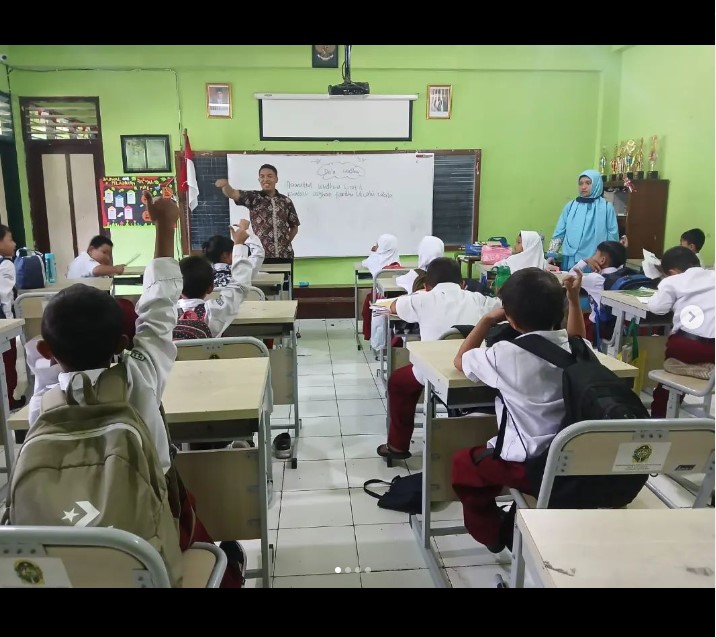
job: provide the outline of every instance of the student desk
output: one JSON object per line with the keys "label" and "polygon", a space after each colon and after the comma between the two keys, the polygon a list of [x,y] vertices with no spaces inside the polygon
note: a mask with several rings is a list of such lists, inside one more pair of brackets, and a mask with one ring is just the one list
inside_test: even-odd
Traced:
{"label": "student desk", "polygon": [[[358,323],[360,319],[359,294],[359,287],[368,287],[367,283],[370,279],[374,300],[376,291],[372,276],[369,270],[362,265],[362,261],[353,263],[354,277],[354,305],[355,333],[357,349],[361,351],[362,347]],[[403,274],[418,267],[418,263],[407,263],[400,268],[391,268],[387,270],[381,270],[392,272],[398,275]],[[359,285],[362,281],[363,285]]]}
{"label": "student desk", "polygon": [[522,535],[522,554],[536,584],[543,587],[564,588],[714,588],[714,512],[709,508],[687,509],[600,509],[596,510],[518,509],[515,522]]}
{"label": "student desk", "polygon": [[[454,359],[464,340],[442,340],[429,342],[415,341],[407,344],[411,363],[419,367],[425,376],[425,415],[423,461],[422,520],[414,515],[410,515],[410,522],[435,584],[439,586],[448,585],[440,565],[440,560],[433,551],[431,540],[433,536],[465,533],[464,527],[431,529],[431,501],[441,501],[442,498],[430,498],[435,490],[434,481],[431,476],[432,466],[436,459],[432,446],[435,426],[439,424],[441,431],[440,436],[448,437],[453,426],[457,426],[461,418],[435,418],[436,401],[440,401],[449,409],[469,408],[479,406],[494,406],[495,390],[480,383],[474,383],[454,367]],[[637,374],[637,368],[597,352],[599,361],[621,378],[634,378]],[[441,461],[451,464],[451,456]],[[450,486],[449,494],[454,500],[454,494]],[[493,434],[497,435],[497,426],[495,422]]]}
{"label": "student desk", "polygon": [[[467,267],[467,278],[472,280],[473,276],[473,264],[477,263],[480,264],[481,258],[480,256],[474,255],[459,254],[454,257],[460,267],[462,263],[465,263]],[[480,266],[479,269],[483,269]],[[489,267],[485,266],[486,267],[489,269]]]}
{"label": "student desk", "polygon": [[48,284],[43,288],[18,290],[18,295],[26,293],[34,293],[57,292],[77,284],[84,284],[111,293],[113,289],[113,277],[84,277],[76,279],[63,279],[55,283]]}
{"label": "student desk", "polygon": [[[282,273],[257,272],[253,277],[251,282],[253,286],[262,289],[267,296],[279,297],[281,291],[281,287],[285,279]],[[284,265],[282,264],[274,264],[277,265]]]}
{"label": "student desk", "polygon": [[291,467],[296,469],[300,426],[298,396],[297,351],[295,322],[298,300],[282,300],[280,301],[246,301],[241,304],[238,316],[224,333],[225,336],[252,336],[260,339],[267,338],[289,339],[290,346],[269,350],[274,396],[273,404],[292,404],[294,412],[293,417],[294,425],[279,425],[272,429],[293,430],[291,461]]}
{"label": "student desk", "polygon": [[[247,358],[198,361],[179,361],[174,364],[162,398],[162,402],[173,442],[222,441],[258,432],[260,535],[264,587],[270,583],[268,534],[268,507],[272,489],[272,467],[269,436],[270,425],[268,392],[269,363],[266,358]],[[10,417],[10,428],[14,430],[28,429],[29,410],[27,406]],[[240,382],[240,390],[237,390],[237,378]]]}
{"label": "student desk", "polygon": [[284,277],[283,280],[288,282],[288,299],[293,301],[293,288],[292,265],[291,263],[263,263],[260,269],[262,273],[276,274],[279,273]]}
{"label": "student desk", "polygon": [[[14,437],[9,425],[8,420],[10,415],[6,376],[4,365],[0,365],[0,391],[2,394],[0,401],[0,426],[2,427],[0,441],[4,445],[5,461],[5,469],[0,469],[0,472],[9,474],[14,464],[15,458],[15,448]],[[24,323],[24,319],[0,319],[0,355],[10,349],[12,341],[21,335]],[[0,488],[0,492],[4,491]]]}
{"label": "student desk", "polygon": [[646,304],[641,301],[649,297],[639,297],[621,292],[605,291],[601,297],[601,304],[612,308],[612,312],[616,318],[616,322],[612,338],[608,345],[607,351],[608,355],[616,357],[621,350],[622,344],[622,334],[624,321],[636,320],[637,324],[647,324],[651,326],[671,326],[673,321],[673,314],[657,315],[648,312]]}

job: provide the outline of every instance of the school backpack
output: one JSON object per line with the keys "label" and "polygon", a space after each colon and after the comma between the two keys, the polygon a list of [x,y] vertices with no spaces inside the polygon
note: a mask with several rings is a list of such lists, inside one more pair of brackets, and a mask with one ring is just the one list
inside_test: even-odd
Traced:
{"label": "school backpack", "polygon": [[203,303],[194,308],[178,309],[178,317],[176,326],[173,331],[173,341],[182,340],[213,338],[206,319],[206,309]]}
{"label": "school backpack", "polygon": [[[28,433],[10,477],[7,504],[9,524],[87,527],[113,527],[130,532],[148,541],[161,555],[173,586],[181,586],[182,572],[178,529],[169,504],[166,480],[152,439],[144,422],[128,401],[128,386],[126,369],[123,362],[101,373],[94,387],[86,374],[78,372],[71,379],[82,378],[82,389],[73,389],[71,381],[66,393],[55,387],[43,395],[41,415]],[[83,392],[85,404],[79,405],[77,391]]]}
{"label": "school backpack", "polygon": [[16,288],[23,290],[45,288],[45,274],[44,259],[42,253],[25,248],[17,249],[15,262],[16,276]]}
{"label": "school backpack", "polygon": [[[610,370],[601,364],[594,353],[581,338],[569,338],[571,353],[538,335],[528,334],[511,342],[515,345],[562,369],[563,396],[566,413],[558,428],[558,432],[575,423],[588,420],[639,419],[649,419],[649,414],[637,395]],[[587,476],[559,476],[555,478],[548,507],[553,508],[620,508],[630,503],[644,486],[648,478],[646,474],[636,475]],[[549,448],[540,454],[526,460],[526,468],[533,495],[538,496]],[[509,406],[505,404],[493,457],[499,458],[505,434]]]}
{"label": "school backpack", "polygon": [[[378,507],[414,515],[422,512],[422,473],[416,473],[405,477],[397,476],[390,482],[378,479],[372,479],[365,482],[363,487],[365,492],[372,497],[378,499]],[[367,488],[374,484],[388,485],[390,489],[381,495]]]}

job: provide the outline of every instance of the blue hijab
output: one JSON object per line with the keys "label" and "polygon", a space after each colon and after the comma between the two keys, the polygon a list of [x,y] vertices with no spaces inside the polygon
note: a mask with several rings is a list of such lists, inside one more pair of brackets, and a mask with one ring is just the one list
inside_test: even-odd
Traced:
{"label": "blue hijab", "polygon": [[619,240],[616,215],[612,204],[603,198],[603,183],[600,173],[595,170],[589,169],[579,173],[578,180],[585,176],[591,179],[591,190],[588,198],[579,196],[567,203],[560,216],[557,226],[553,235],[553,239],[562,239],[562,252],[563,258],[562,269],[569,269],[580,260],[593,256],[599,243],[609,240]]}

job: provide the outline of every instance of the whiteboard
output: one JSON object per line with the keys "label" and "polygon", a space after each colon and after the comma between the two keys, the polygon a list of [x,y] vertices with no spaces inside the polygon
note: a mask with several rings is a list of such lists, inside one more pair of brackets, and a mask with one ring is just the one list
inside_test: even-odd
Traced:
{"label": "whiteboard", "polygon": [[[239,190],[259,190],[258,177],[259,167],[266,163],[276,166],[278,173],[277,191],[292,198],[301,224],[293,246],[296,257],[353,256],[366,256],[380,234],[389,233],[397,236],[400,253],[415,254],[420,240],[426,235],[432,234],[432,216],[434,157],[432,153],[392,153],[388,154],[333,154],[329,155],[255,154],[228,154],[228,179],[232,187]],[[249,216],[249,210],[230,201],[231,224]]]}

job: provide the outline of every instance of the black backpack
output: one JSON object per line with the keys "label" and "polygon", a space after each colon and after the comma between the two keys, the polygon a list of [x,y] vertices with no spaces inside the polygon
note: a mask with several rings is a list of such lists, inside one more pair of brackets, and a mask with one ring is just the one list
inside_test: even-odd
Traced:
{"label": "black backpack", "polygon": [[[390,482],[378,479],[372,479],[364,482],[364,492],[378,500],[378,507],[410,514],[418,514],[422,512],[422,472],[407,476],[397,476]],[[382,495],[370,490],[368,486],[374,484],[381,484],[391,487]]]}
{"label": "black backpack", "polygon": [[[610,370],[601,364],[594,353],[581,338],[569,338],[571,354],[557,345],[538,335],[527,335],[512,342],[517,346],[563,369],[563,396],[566,412],[558,431],[578,422],[589,420],[648,419],[650,415],[637,395]],[[591,476],[559,476],[555,478],[548,506],[552,508],[620,508],[630,503],[645,485],[648,474],[633,475]],[[539,493],[549,448],[539,455],[526,460],[527,476],[535,496]],[[503,444],[508,414],[505,404],[493,457],[498,458]]]}

